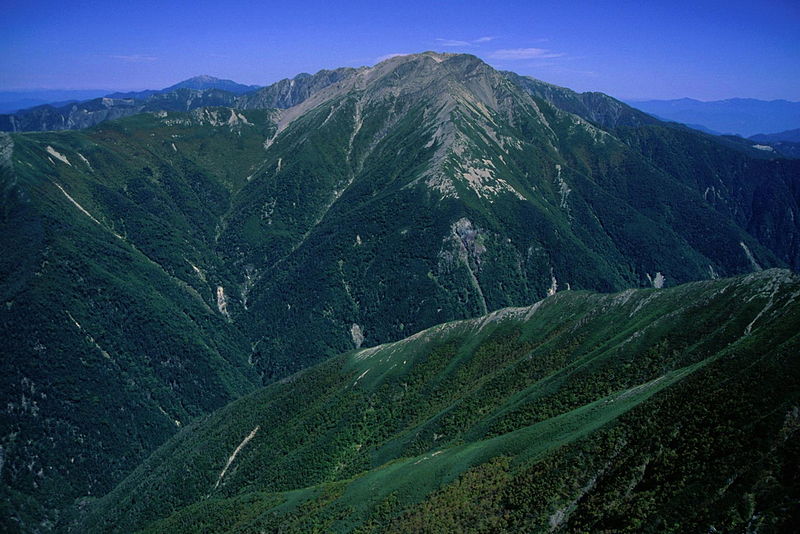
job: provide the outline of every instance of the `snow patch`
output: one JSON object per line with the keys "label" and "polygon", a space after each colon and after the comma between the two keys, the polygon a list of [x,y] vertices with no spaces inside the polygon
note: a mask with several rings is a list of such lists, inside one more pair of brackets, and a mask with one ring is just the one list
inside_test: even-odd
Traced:
{"label": "snow patch", "polygon": [[176,427],[180,427],[181,426],[181,422],[177,419],[172,418],[159,404],[158,408],[161,413],[168,418],[172,420]]}
{"label": "snow patch", "polygon": [[772,146],[757,144],[752,146],[752,148],[764,151],[770,152],[774,152],[774,148]]}
{"label": "snow patch", "polygon": [[93,169],[90,163],[87,158],[85,158],[82,154],[78,152],[77,154],[79,158],[83,161],[90,170],[93,171]]}
{"label": "snow patch", "polygon": [[492,323],[499,322],[506,319],[525,317],[530,311],[530,307],[510,307],[508,308],[504,308],[490,313],[482,318],[478,319],[477,328],[478,332],[482,331],[485,326]]}
{"label": "snow patch", "polygon": [[645,274],[653,288],[659,289],[663,288],[666,279],[664,275],[660,272],[656,272],[655,276],[651,277],[652,276],[648,273]]}
{"label": "snow patch", "polygon": [[550,288],[548,288],[547,292],[547,296],[552,296],[556,294],[558,286],[557,280],[553,273],[552,268],[551,270],[551,284]]}
{"label": "snow patch", "polygon": [[753,267],[755,271],[762,271],[763,269],[757,262],[754,257],[750,250],[744,242],[740,242],[740,245],[743,249],[748,259]]}
{"label": "snow patch", "polygon": [[223,286],[217,286],[216,293],[216,297],[217,305],[219,312],[223,315],[228,319],[230,319],[230,315],[228,309],[228,300]]}
{"label": "snow patch", "polygon": [[191,262],[187,259],[187,263],[191,266],[193,270],[198,277],[198,278],[204,282],[206,282],[206,277],[204,272],[197,266]]}
{"label": "snow patch", "polygon": [[356,384],[357,384],[359,380],[363,378],[371,369],[372,368],[368,368],[368,369],[361,373],[354,382],[353,385],[354,388]]}
{"label": "snow patch", "polygon": [[750,335],[752,329],[755,324],[767,311],[771,309],[774,304],[774,299],[776,295],[781,288],[780,280],[775,279],[777,280],[773,280],[773,289],[764,308],[761,310],[747,326],[744,332],[744,336]]}
{"label": "snow patch", "polygon": [[350,329],[350,333],[351,337],[356,349],[359,349],[363,342],[365,337],[361,328],[359,324],[353,323]]}
{"label": "snow patch", "polygon": [[560,202],[559,206],[567,211],[569,216],[569,207],[567,203],[567,199],[569,195],[572,191],[562,177],[562,168],[560,164],[556,164],[555,167],[557,171],[557,175],[555,181],[555,183],[559,186]]}
{"label": "snow patch", "polygon": [[13,154],[14,143],[10,135],[5,132],[0,132],[0,167],[12,167],[12,163],[11,159]]}
{"label": "snow patch", "polygon": [[[79,210],[97,224],[103,226],[98,219],[93,216],[68,194],[60,184],[53,182],[61,191],[72,204],[76,206]],[[122,236],[113,231],[109,230],[117,238],[123,240]]]}
{"label": "snow patch", "polygon": [[236,448],[227,460],[226,464],[220,473],[214,487],[215,490],[219,485],[231,464],[232,464],[238,454],[247,443],[254,438],[256,434],[260,428],[260,426],[256,426],[243,440]]}
{"label": "snow patch", "polygon": [[46,148],[47,153],[48,153],[59,160],[66,164],[70,166],[72,166],[72,165],[67,158],[67,157],[55,150],[52,146],[48,145]]}

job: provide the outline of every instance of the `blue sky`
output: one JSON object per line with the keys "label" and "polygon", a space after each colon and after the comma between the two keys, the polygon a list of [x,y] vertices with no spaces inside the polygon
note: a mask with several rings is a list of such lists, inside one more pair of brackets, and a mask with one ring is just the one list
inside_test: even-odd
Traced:
{"label": "blue sky", "polygon": [[386,55],[430,50],[473,53],[495,66],[582,91],[599,90],[620,98],[676,98],[685,96],[706,100],[736,97],[800,100],[800,1],[757,1],[584,2],[382,1],[334,3],[315,0],[271,2],[169,2],[93,2],[0,0],[0,90],[43,88],[100,88],[118,90],[164,87],[197,74],[208,74],[250,84],[266,84],[300,73],[341,66],[371,65]]}

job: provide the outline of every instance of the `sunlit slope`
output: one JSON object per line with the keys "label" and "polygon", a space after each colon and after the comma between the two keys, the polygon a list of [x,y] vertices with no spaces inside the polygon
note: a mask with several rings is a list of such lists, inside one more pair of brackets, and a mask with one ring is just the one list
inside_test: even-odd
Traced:
{"label": "sunlit slope", "polygon": [[570,531],[625,530],[724,529],[756,524],[766,531],[784,528],[795,520],[798,411],[800,369],[797,362],[800,280],[786,271],[774,270],[739,278],[694,283],[663,290],[631,290],[611,295],[565,291],[527,308],[508,308],[478,319],[443,324],[396,343],[346,353],[243,398],[180,432],[106,497],[96,502],[82,527],[90,531],[217,532],[300,531],[539,530],[551,527]]}
{"label": "sunlit slope", "polygon": [[[239,316],[255,343],[255,364],[276,377],[353,346],[386,342],[437,323],[534,301],[560,288],[610,290],[650,285],[664,276],[667,286],[698,279],[728,276],[786,263],[748,234],[743,223],[715,208],[695,183],[668,171],[609,130],[553,106],[472,56],[428,53],[391,59],[374,67],[355,71],[281,114],[276,136],[268,142],[263,163],[243,190],[221,238],[245,290]],[[773,228],[783,216],[774,211],[764,228]],[[796,210],[791,194],[781,194],[789,211]],[[781,180],[775,191],[791,191]],[[747,175],[754,183],[768,178]]]}

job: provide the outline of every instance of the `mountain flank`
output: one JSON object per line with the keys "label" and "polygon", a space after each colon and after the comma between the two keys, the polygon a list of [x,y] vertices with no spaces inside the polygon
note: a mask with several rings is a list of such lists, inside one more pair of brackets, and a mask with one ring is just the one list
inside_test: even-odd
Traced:
{"label": "mountain flank", "polygon": [[[0,137],[0,330],[9,347],[2,363],[0,438],[3,516],[26,532],[71,529],[95,500],[110,492],[173,436],[251,393],[298,381],[303,369],[404,339],[435,326],[531,305],[544,299],[643,289],[692,298],[690,290],[665,291],[690,282],[734,288],[738,282],[715,280],[746,276],[765,284],[722,338],[747,345],[743,332],[774,312],[774,302],[793,299],[791,276],[770,270],[800,267],[800,163],[751,146],[662,122],[600,93],[581,93],[495,70],[472,55],[425,53],[393,58],[372,67],[323,71],[239,95],[218,89],[181,88],[145,99],[99,100],[64,115],[47,115],[60,125],[82,115],[94,126],[58,131],[3,133]],[[227,433],[202,476],[189,486],[182,507],[208,491],[206,476],[222,490],[271,425],[259,423]],[[271,494],[310,489],[382,465],[351,461],[338,448],[306,470],[296,463],[286,470],[299,485],[256,486]],[[664,364],[663,373],[616,383],[600,393],[608,395],[683,368]],[[711,330],[695,331],[695,339],[717,338],[700,304],[685,313]],[[385,461],[416,456],[418,451],[397,442],[394,453],[367,448]],[[333,388],[356,381],[357,375],[325,374]],[[666,300],[659,313],[682,315],[677,297]],[[129,520],[139,528],[168,516],[153,514]],[[565,413],[605,396],[564,404]],[[765,351],[780,350],[766,335],[759,342]],[[423,395],[406,409],[425,410]],[[672,361],[692,347],[686,338]],[[464,444],[495,436],[470,434]],[[131,115],[105,121],[124,108]],[[421,493],[402,508],[423,502]],[[612,419],[592,419],[600,428]],[[720,305],[717,316],[734,313]],[[371,370],[358,383],[372,381]]]}

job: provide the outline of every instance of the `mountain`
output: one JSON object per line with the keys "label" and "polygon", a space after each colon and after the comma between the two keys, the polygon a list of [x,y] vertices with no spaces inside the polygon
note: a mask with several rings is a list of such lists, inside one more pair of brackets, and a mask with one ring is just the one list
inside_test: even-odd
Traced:
{"label": "mountain", "polygon": [[765,142],[779,142],[800,143],[800,129],[794,129],[772,134],[760,134],[754,135],[749,138],[754,141]]}
{"label": "mountain", "polygon": [[356,69],[342,68],[332,71],[323,70],[313,75],[301,74],[292,79],[285,79],[263,88],[242,85],[232,81],[206,76],[195,77],[161,90],[148,90],[135,92],[113,93],[104,97],[85,101],[42,105],[10,114],[0,115],[0,131],[12,132],[84,129],[106,121],[147,112],[170,111],[186,111],[209,106],[227,106],[243,109],[289,108],[301,102],[317,91],[352,73]]}
{"label": "mountain", "polygon": [[146,112],[167,111],[187,111],[201,107],[212,106],[233,106],[236,100],[236,95],[256,90],[260,86],[247,86],[228,80],[205,76],[196,76],[161,90],[148,90],[135,92],[113,93],[103,97],[79,102],[56,103],[46,104],[0,116],[0,130],[9,132],[81,129],[93,126],[101,122]]}
{"label": "mountain", "polygon": [[172,92],[176,90],[185,88],[197,90],[216,89],[236,94],[240,94],[250,92],[261,88],[257,85],[248,85],[240,84],[231,80],[218,78],[206,75],[202,75],[193,77],[166,88],[161,92]]}
{"label": "mountain", "polygon": [[[270,134],[268,121],[263,112],[247,112],[258,137],[248,142],[238,136],[234,125],[222,131],[199,114],[150,132],[145,127],[160,119],[146,114],[96,131],[10,136],[3,134],[1,179],[3,198],[0,225],[0,328],[6,340],[0,380],[4,410],[0,416],[1,498],[4,518],[19,517],[35,532],[57,523],[59,510],[79,496],[100,496],[185,423],[242,395],[261,383],[249,360],[251,345],[217,307],[216,284],[228,274],[209,249],[232,175],[242,176],[238,161],[246,162],[248,154],[261,155],[263,137]],[[206,157],[218,164],[200,165]]]}
{"label": "mountain", "polygon": [[253,91],[261,87],[256,85],[246,85],[240,84],[231,80],[221,79],[206,75],[200,75],[183,81],[163,89],[159,90],[147,90],[135,92],[114,93],[105,96],[108,98],[117,99],[134,99],[141,100],[146,99],[156,94],[175,92],[180,89],[189,89],[197,91],[202,91],[214,89],[235,94],[240,94]]}
{"label": "mountain", "polygon": [[800,129],[795,129],[773,134],[760,134],[749,137],[749,140],[758,143],[761,149],[766,150],[769,146],[777,153],[785,157],[792,158],[800,158]]}
{"label": "mountain", "polygon": [[701,126],[712,131],[749,137],[762,132],[778,132],[798,127],[800,123],[800,103],[783,100],[764,101],[755,99],[741,98],[705,102],[687,98],[672,100],[628,101],[630,105],[662,119]]}
{"label": "mountain", "polygon": [[108,93],[108,90],[49,90],[44,89],[40,90],[0,91],[0,113],[13,113],[19,110],[49,103],[57,107],[66,104],[102,96]]}
{"label": "mountain", "polygon": [[[637,287],[668,287],[695,280],[741,275],[771,267],[800,267],[800,163],[754,149],[751,142],[727,140],[661,122],[598,92],[585,94],[496,71],[474,56],[430,53],[393,58],[372,67],[322,71],[239,96],[219,90],[179,89],[130,104],[133,115],[79,130],[4,134],[0,138],[0,190],[4,195],[0,223],[0,331],[8,348],[1,365],[0,473],[3,514],[32,531],[60,530],[71,521],[66,509],[106,494],[169,437],[242,395],[348,350],[392,342],[441,323],[482,315],[509,306],[524,306],[565,290],[617,291]],[[96,113],[113,114],[100,100]]]}
{"label": "mountain", "polygon": [[738,278],[694,283],[669,289],[629,290],[611,296],[567,290],[529,307],[502,309],[484,317],[441,325],[394,343],[348,352],[247,396],[180,431],[107,496],[88,505],[78,528],[82,532],[464,532],[545,532],[735,531],[786,532],[798,526],[800,395],[799,278],[787,271],[773,270]]}
{"label": "mountain", "polygon": [[659,120],[602,93],[594,92],[577,93],[569,89],[551,84],[529,77],[518,75],[512,72],[502,73],[533,96],[546,101],[560,109],[579,116],[584,119],[605,128],[615,128],[621,126],[641,126],[659,124]]}
{"label": "mountain", "polygon": [[18,132],[81,129],[90,127],[102,122],[147,112],[172,111],[186,111],[207,106],[215,106],[232,105],[236,98],[234,94],[216,89],[198,90],[182,88],[168,93],[157,92],[143,99],[125,98],[120,99],[104,97],[57,107],[50,105],[39,106],[8,115],[0,115],[0,131]]}
{"label": "mountain", "polygon": [[237,106],[246,109],[253,109],[276,108],[286,109],[301,103],[317,92],[354,74],[358,70],[351,68],[340,68],[333,70],[322,70],[314,74],[302,73],[290,79],[283,79],[273,84],[242,96],[237,102]]}

